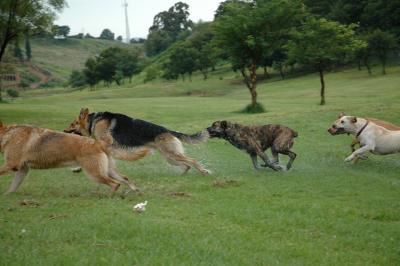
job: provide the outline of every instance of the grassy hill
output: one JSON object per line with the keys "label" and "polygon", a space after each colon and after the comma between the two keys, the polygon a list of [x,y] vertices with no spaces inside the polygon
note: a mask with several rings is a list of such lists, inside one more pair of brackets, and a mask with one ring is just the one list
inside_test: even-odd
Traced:
{"label": "grassy hill", "polygon": [[115,41],[95,39],[74,39],[72,38],[56,40],[58,39],[36,38],[31,40],[32,52],[32,62],[44,70],[52,74],[56,78],[62,80],[66,80],[69,76],[72,70],[78,70],[82,69],[87,58],[95,55],[104,49],[113,46],[127,46],[127,44]]}
{"label": "grassy hill", "polygon": [[[386,76],[350,69],[326,75],[327,106],[319,106],[319,78],[314,74],[282,81],[269,80],[258,85],[259,100],[265,105],[268,113],[249,115],[238,113],[251,99],[248,91],[232,71],[216,73],[206,82],[200,76],[194,77],[192,82],[152,82],[144,84],[138,81],[118,87],[68,92],[61,89],[51,90],[60,94],[49,95],[45,90],[33,90],[14,101],[0,104],[0,119],[6,123],[25,123],[60,130],[66,128],[84,105],[94,111],[107,111],[119,112],[158,123],[175,130],[190,133],[203,129],[216,120],[226,119],[246,124],[281,123],[300,132],[293,149],[298,155],[293,167],[289,172],[274,172],[268,169],[256,172],[252,169],[249,156],[234,148],[227,142],[216,139],[197,146],[186,146],[187,154],[203,163],[214,174],[202,177],[194,171],[180,177],[180,170],[171,166],[157,153],[134,163],[118,162],[119,170],[130,177],[144,191],[144,195],[118,193],[113,197],[108,197],[108,189],[87,179],[83,173],[74,174],[68,169],[32,171],[16,195],[0,196],[0,227],[1,265],[73,265],[77,264],[118,265],[399,265],[400,227],[400,166],[399,155],[379,156],[370,155],[369,159],[352,166],[343,160],[349,154],[352,137],[345,135],[332,137],[326,131],[341,111],[360,116],[380,118],[399,124],[400,70],[399,66],[389,68]],[[141,214],[132,213],[132,205],[148,200],[147,212]],[[7,175],[0,179],[0,190],[5,192],[13,177]],[[25,199],[35,200],[40,204],[36,208],[19,204]]]}

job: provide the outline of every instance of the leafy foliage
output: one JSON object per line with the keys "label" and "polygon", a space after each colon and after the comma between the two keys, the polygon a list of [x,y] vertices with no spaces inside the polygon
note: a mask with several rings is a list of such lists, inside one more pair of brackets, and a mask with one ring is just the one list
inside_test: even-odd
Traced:
{"label": "leafy foliage", "polygon": [[290,61],[312,66],[319,72],[321,81],[321,105],[325,104],[325,89],[323,73],[336,63],[343,62],[352,58],[358,50],[366,47],[366,43],[356,37],[354,29],[355,25],[346,26],[334,21],[329,21],[324,18],[309,17],[302,26],[292,32],[292,37],[286,46],[288,50],[288,57]]}
{"label": "leafy foliage", "polygon": [[99,37],[99,39],[112,40],[114,40],[115,34],[108,29],[104,29],[101,33]]}
{"label": "leafy foliage", "polygon": [[63,0],[51,0],[47,1],[43,0],[39,1],[23,0],[1,0],[0,4],[0,61],[1,61],[6,48],[10,41],[14,39],[19,35],[26,33],[33,34],[47,31],[47,29],[52,23],[55,17],[56,12],[60,12],[67,3]]}
{"label": "leafy foliage", "polygon": [[256,86],[257,84],[256,71],[258,67],[267,56],[272,55],[274,51],[283,45],[282,40],[284,40],[291,28],[298,24],[304,14],[301,1],[293,0],[288,1],[276,0],[267,1],[259,0],[251,1],[235,1],[225,2],[219,9],[214,25],[216,46],[224,47],[234,69],[240,71],[252,97],[252,104],[255,108],[257,104],[257,97]]}
{"label": "leafy foliage", "polygon": [[184,39],[185,35],[184,33],[191,30],[192,23],[189,19],[189,6],[182,2],[177,2],[176,4],[168,9],[168,11],[164,11],[159,13],[154,17],[153,24],[149,30],[149,34],[145,43],[145,46],[147,55],[152,56],[156,55],[167,49],[170,45],[179,39]]}

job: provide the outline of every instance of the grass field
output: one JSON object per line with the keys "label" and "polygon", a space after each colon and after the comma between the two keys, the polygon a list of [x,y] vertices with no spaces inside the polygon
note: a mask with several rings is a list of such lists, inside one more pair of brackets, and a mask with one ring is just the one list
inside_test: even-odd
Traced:
{"label": "grass field", "polygon": [[[108,197],[108,189],[89,180],[82,173],[74,174],[68,169],[32,171],[16,194],[0,197],[0,265],[400,265],[400,155],[374,156],[356,165],[344,163],[352,137],[345,135],[332,137],[326,131],[341,110],[359,116],[374,117],[400,124],[400,67],[390,67],[386,76],[377,75],[369,76],[364,71],[348,70],[327,75],[327,106],[319,106],[319,81],[317,75],[308,75],[300,78],[262,83],[258,86],[259,98],[268,111],[264,114],[247,115],[236,112],[250,102],[250,95],[243,85],[239,84],[232,73],[225,74],[223,80],[214,75],[208,82],[196,76],[193,82],[179,82],[136,84],[130,88],[117,88],[54,94],[43,98],[42,91],[30,92],[29,97],[0,105],[0,118],[6,123],[26,123],[59,130],[66,128],[84,105],[94,111],[120,112],[157,123],[172,129],[190,133],[203,129],[216,120],[225,119],[247,124],[282,123],[300,132],[293,149],[299,155],[289,172],[274,172],[268,169],[256,172],[252,169],[249,157],[222,140],[213,140],[197,146],[186,146],[187,153],[202,162],[214,174],[204,177],[193,171],[185,176],[179,176],[180,170],[168,165],[159,153],[134,163],[118,162],[118,168],[132,179],[144,191],[143,195],[130,194],[123,195],[124,188],[113,197]],[[140,214],[132,213],[132,205],[148,200],[147,212]],[[8,175],[0,178],[0,190],[5,191],[13,178]],[[37,200],[39,207],[20,205],[23,200]]]}

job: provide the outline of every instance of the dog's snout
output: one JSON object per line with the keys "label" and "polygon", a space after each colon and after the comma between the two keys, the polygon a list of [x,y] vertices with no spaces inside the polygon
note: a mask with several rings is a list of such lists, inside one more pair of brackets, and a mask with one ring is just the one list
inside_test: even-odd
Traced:
{"label": "dog's snout", "polygon": [[336,125],[334,124],[333,123],[332,128],[336,129]]}

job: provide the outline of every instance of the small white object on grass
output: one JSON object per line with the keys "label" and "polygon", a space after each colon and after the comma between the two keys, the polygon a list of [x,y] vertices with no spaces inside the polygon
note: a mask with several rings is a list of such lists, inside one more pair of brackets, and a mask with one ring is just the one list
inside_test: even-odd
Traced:
{"label": "small white object on grass", "polygon": [[133,208],[134,211],[139,212],[144,212],[146,209],[147,201],[144,201],[146,202],[136,204]]}

